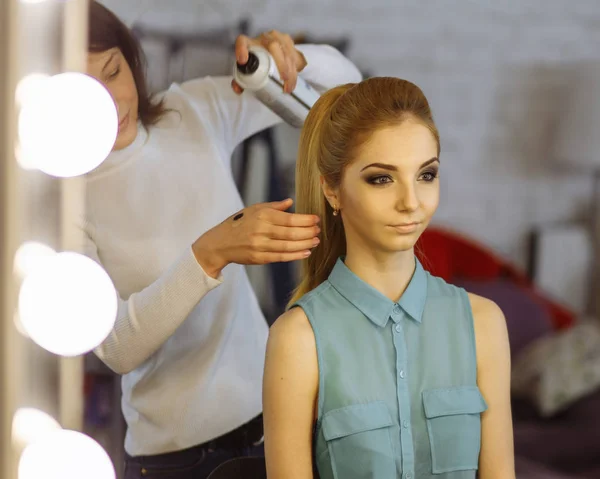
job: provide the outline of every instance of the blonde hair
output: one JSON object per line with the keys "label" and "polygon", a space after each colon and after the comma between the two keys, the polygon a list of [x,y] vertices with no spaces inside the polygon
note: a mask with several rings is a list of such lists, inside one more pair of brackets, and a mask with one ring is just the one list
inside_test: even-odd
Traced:
{"label": "blonde hair", "polygon": [[383,128],[400,124],[408,119],[413,119],[425,125],[432,133],[440,150],[439,135],[427,100],[420,88],[408,81],[391,77],[374,77],[357,84],[340,85],[324,93],[311,109],[301,132],[296,170],[296,213],[315,214],[321,218],[321,242],[302,263],[301,281],[289,302],[288,307],[327,279],[338,258],[346,254],[346,239],[341,217],[333,215],[333,209],[326,199],[321,187],[320,177],[323,176],[328,185],[334,188],[339,187],[345,167],[353,161],[359,150],[368,140],[373,133]]}

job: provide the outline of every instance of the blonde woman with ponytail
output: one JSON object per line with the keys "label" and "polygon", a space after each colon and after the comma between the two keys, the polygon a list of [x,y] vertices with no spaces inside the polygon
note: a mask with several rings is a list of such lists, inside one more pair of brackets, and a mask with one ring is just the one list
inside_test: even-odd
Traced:
{"label": "blonde woman with ponytail", "polygon": [[333,88],[323,95],[310,112],[300,138],[296,178],[297,212],[321,217],[320,243],[303,262],[302,279],[286,312],[272,326],[268,340],[263,390],[266,459],[269,479],[394,479],[474,479],[515,478],[510,398],[510,361],[506,325],[502,311],[492,302],[451,285],[425,271],[414,255],[415,244],[435,213],[439,202],[440,140],[427,100],[417,85],[395,78],[372,78],[362,82]]}

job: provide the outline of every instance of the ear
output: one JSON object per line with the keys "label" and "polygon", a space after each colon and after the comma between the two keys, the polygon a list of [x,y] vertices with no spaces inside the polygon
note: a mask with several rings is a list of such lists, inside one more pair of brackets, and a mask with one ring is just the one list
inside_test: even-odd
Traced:
{"label": "ear", "polygon": [[333,209],[341,209],[340,201],[339,196],[339,190],[330,186],[325,179],[323,175],[320,175],[320,181],[321,187],[325,197],[332,208]]}

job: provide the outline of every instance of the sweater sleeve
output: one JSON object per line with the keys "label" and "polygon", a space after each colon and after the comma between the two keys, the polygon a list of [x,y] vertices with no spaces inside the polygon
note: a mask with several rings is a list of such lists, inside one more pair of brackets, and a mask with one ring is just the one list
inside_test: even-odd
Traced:
{"label": "sweater sleeve", "polygon": [[[222,283],[223,277],[215,279],[206,274],[197,261],[190,245],[180,256],[156,281],[140,291],[132,294],[125,300],[119,294],[117,318],[113,330],[101,345],[96,348],[94,352],[110,369],[119,374],[129,373],[138,367],[160,348],[186,319],[197,304],[207,293]],[[84,233],[83,253],[101,265],[96,246],[89,234]]]}
{"label": "sweater sleeve", "polygon": [[[210,108],[211,128],[225,155],[230,155],[239,144],[252,135],[282,122],[279,117],[248,92],[238,95],[233,92],[231,85],[232,77],[208,77],[201,79],[188,81],[181,85],[181,90],[191,104],[195,104],[200,108]],[[362,75],[356,66],[336,49],[328,45],[315,45],[305,44],[296,46],[305,56],[307,64],[300,76],[321,93],[341,84],[358,82],[362,81]]]}

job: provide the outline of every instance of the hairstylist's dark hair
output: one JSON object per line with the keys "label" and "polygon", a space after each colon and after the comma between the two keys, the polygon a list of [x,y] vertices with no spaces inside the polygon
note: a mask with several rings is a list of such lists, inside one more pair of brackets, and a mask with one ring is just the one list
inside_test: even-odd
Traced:
{"label": "hairstylist's dark hair", "polygon": [[146,78],[146,59],[139,42],[128,27],[110,10],[95,0],[91,0],[89,6],[89,24],[88,51],[95,53],[103,52],[113,48],[119,48],[126,60],[132,72],[139,99],[138,116],[144,126],[147,127],[158,122],[167,111],[162,101],[153,101],[153,95],[149,94]]}

